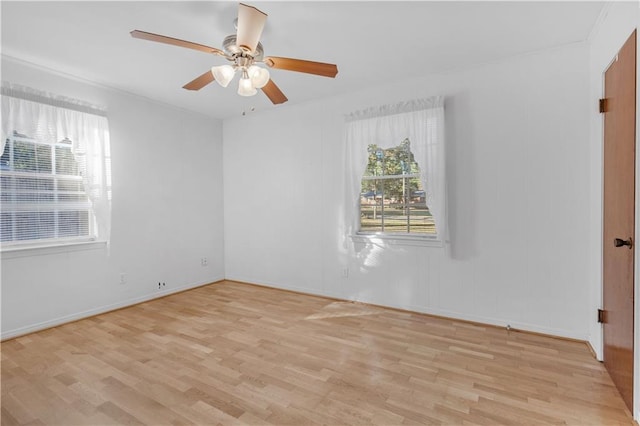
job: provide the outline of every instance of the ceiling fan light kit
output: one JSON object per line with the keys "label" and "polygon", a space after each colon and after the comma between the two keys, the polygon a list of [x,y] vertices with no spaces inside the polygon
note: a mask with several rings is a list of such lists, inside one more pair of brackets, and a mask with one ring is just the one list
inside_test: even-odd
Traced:
{"label": "ceiling fan light kit", "polygon": [[255,64],[262,63],[270,68],[294,71],[334,78],[338,73],[337,65],[290,58],[274,57],[264,57],[264,51],[260,39],[266,21],[267,15],[254,7],[240,3],[236,27],[238,33],[226,37],[223,42],[223,50],[200,44],[137,30],[131,32],[132,37],[188,48],[224,57],[232,63],[214,67],[182,87],[188,90],[198,90],[215,80],[221,87],[227,87],[238,71],[240,75],[237,93],[241,96],[252,96],[257,93],[257,89],[261,89],[274,105],[288,101],[286,97],[273,81],[268,70]]}
{"label": "ceiling fan light kit", "polygon": [[270,74],[268,70],[264,68],[259,67],[253,64],[248,70],[248,74],[254,87],[260,89],[264,87],[268,82],[270,78]]}
{"label": "ceiling fan light kit", "polygon": [[258,90],[254,86],[250,78],[246,69],[242,70],[242,76],[239,82],[238,91],[237,93],[241,96],[252,96],[256,94]]}
{"label": "ceiling fan light kit", "polygon": [[235,75],[235,71],[233,67],[229,65],[222,65],[220,66],[215,66],[210,69],[212,73],[216,82],[223,87],[227,87]]}

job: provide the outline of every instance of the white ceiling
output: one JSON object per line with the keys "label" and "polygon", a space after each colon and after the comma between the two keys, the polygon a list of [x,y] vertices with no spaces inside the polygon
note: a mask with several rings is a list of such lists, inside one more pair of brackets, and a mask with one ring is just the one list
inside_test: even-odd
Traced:
{"label": "white ceiling", "polygon": [[[340,72],[335,79],[271,69],[272,78],[289,99],[288,105],[383,84],[389,80],[413,78],[427,74],[444,72],[564,44],[586,40],[603,6],[603,2],[456,2],[398,1],[356,2],[250,2],[269,15],[262,39],[266,55],[280,56],[336,63]],[[60,2],[4,1],[0,2],[2,20],[2,54],[213,117],[226,118],[253,107],[257,110],[275,108],[262,93],[248,99],[236,95],[236,81],[225,89],[214,83],[197,92],[183,90],[182,86],[214,65],[227,63],[224,58],[188,49],[131,38],[129,31],[137,29],[218,47],[226,35],[234,33],[233,20],[237,14],[237,2],[92,2],[82,1]]]}

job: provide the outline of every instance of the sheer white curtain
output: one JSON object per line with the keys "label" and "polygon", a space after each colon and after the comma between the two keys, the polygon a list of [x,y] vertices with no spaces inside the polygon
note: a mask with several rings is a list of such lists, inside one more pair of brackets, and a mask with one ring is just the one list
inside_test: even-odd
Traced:
{"label": "sheer white curtain", "polygon": [[0,153],[4,152],[6,140],[14,131],[42,142],[54,144],[68,138],[72,143],[72,151],[80,167],[86,192],[91,203],[96,220],[98,238],[108,241],[110,234],[111,199],[111,167],[108,123],[105,110],[87,103],[14,84],[2,81],[2,120]]}
{"label": "sheer white curtain", "polygon": [[359,229],[359,206],[362,178],[366,168],[368,157],[367,146],[374,143],[383,149],[395,147],[406,138],[410,139],[412,153],[421,170],[421,181],[426,194],[426,202],[434,218],[438,239],[445,241],[447,230],[445,207],[446,202],[444,140],[444,97],[433,97],[395,104],[371,108],[349,114],[346,118],[346,151],[345,156],[347,233],[353,236]]}

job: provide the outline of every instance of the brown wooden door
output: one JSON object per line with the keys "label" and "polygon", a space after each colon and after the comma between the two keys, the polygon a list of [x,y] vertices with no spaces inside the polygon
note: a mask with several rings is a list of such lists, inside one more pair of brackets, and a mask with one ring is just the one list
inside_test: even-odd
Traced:
{"label": "brown wooden door", "polygon": [[636,95],[636,30],[620,50],[616,59],[605,72],[605,94],[606,104],[604,116],[604,197],[603,264],[603,308],[605,312],[604,329],[604,363],[628,407],[632,411],[633,392],[634,334],[634,255],[635,247],[630,248],[626,243],[635,244],[635,241],[629,241],[634,236],[635,204],[635,133],[636,113],[635,109]]}

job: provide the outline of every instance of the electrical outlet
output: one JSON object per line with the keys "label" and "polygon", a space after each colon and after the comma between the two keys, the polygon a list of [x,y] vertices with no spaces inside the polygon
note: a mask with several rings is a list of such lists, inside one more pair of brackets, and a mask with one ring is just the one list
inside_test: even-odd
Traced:
{"label": "electrical outlet", "polygon": [[347,268],[343,268],[342,271],[342,277],[344,278],[348,278],[349,276],[349,269]]}
{"label": "electrical outlet", "polygon": [[126,274],[124,273],[120,273],[120,275],[119,284],[123,285],[126,284]]}
{"label": "electrical outlet", "polygon": [[203,267],[208,265],[208,261],[207,257],[202,257],[201,260],[201,266],[203,266]]}

